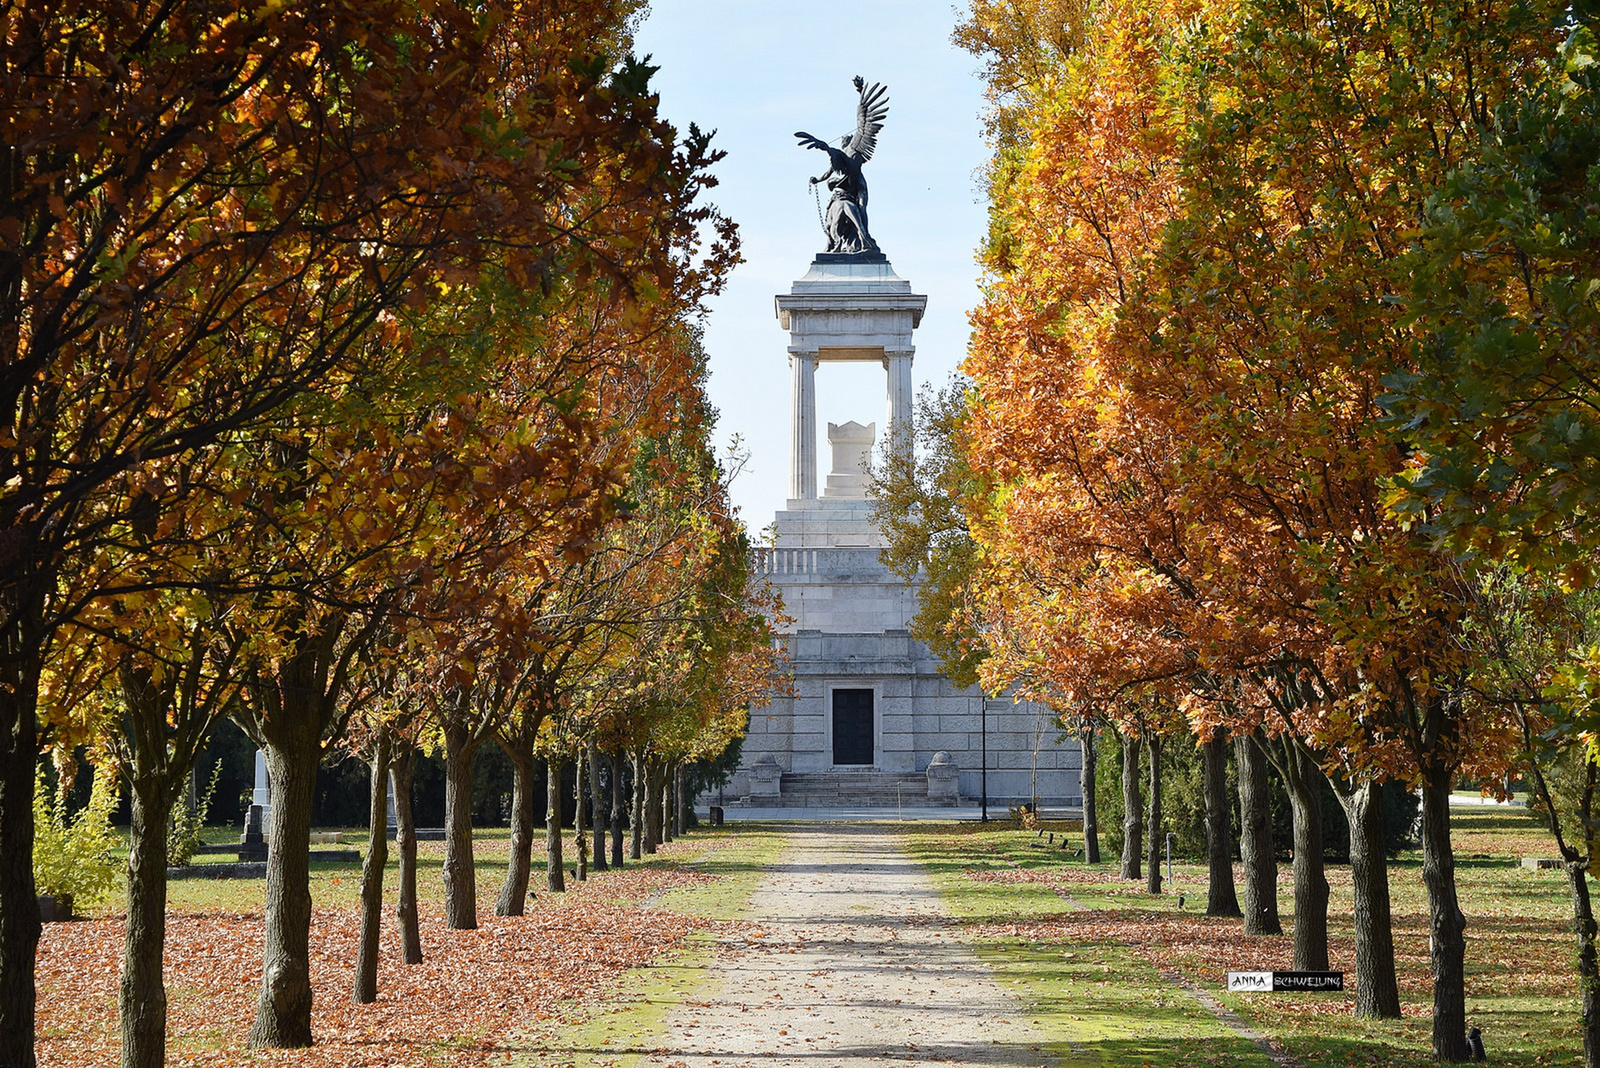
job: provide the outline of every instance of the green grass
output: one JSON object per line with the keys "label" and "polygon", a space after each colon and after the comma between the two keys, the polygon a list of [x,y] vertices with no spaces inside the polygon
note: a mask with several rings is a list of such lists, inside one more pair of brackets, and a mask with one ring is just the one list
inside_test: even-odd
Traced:
{"label": "green grass", "polygon": [[[709,996],[718,934],[715,927],[692,931],[681,948],[644,967],[634,969],[600,1001],[569,1006],[552,1026],[531,1026],[512,1042],[512,1068],[549,1068],[553,1066],[633,1068],[654,1052],[648,1036],[660,1034],[669,1015],[684,1002]],[[705,885],[673,888],[659,895],[652,904],[710,921],[730,921],[742,918],[760,878],[781,852],[783,835],[751,824],[730,824],[712,833],[714,847],[693,864],[696,869],[717,879]]]}
{"label": "green grass", "polygon": [[[260,878],[224,879],[191,878],[168,881],[168,910],[177,913],[215,910],[245,912],[261,909],[264,880]],[[364,857],[369,839],[365,831],[346,830],[343,842],[336,846],[311,846],[310,887],[314,908],[351,908],[358,905],[362,861],[318,861],[317,852],[334,849],[354,850]],[[492,909],[509,861],[509,828],[474,828],[473,849],[476,887],[480,909]],[[419,892],[425,899],[434,896],[436,886],[442,886],[443,841],[418,843],[417,876]],[[398,876],[398,853],[391,841],[385,868],[385,887],[392,892]],[[542,884],[544,842],[542,835],[534,840],[534,890]],[[98,912],[121,912],[123,905],[120,890],[103,903]],[[227,855],[196,855],[195,863],[236,860]]]}
{"label": "green grass", "polygon": [[736,920],[745,916],[751,896],[764,872],[779,856],[785,838],[780,832],[749,824],[727,824],[715,832],[717,846],[694,864],[696,871],[716,878],[716,882],[700,887],[679,887],[667,891],[655,902],[660,906],[708,920]]}
{"label": "green grass", "polygon": [[[1181,973],[1308,1064],[1379,1064],[1422,1068],[1431,1058],[1431,976],[1428,955],[1427,899],[1416,851],[1401,854],[1389,867],[1404,1020],[1357,1020],[1348,1000],[1332,995],[1226,995],[1221,989],[1227,968],[1287,966],[1294,915],[1289,861],[1280,862],[1280,907],[1287,934],[1280,938],[1245,939],[1237,922],[1203,918],[1208,873],[1205,865],[1176,861],[1166,893],[1156,898],[1118,877],[1114,858],[1094,868],[1060,851],[1035,848],[1034,831],[967,827],[926,830],[913,835],[913,847],[938,880],[956,914],[972,925],[1021,923],[1029,940],[986,933],[985,953],[998,970],[1020,969],[1021,988],[1069,1040],[1086,1021],[1099,1030],[1109,1027],[1102,1010],[1109,1005],[1159,1028],[1164,1017],[1129,992],[1158,999],[1186,998],[1157,975],[1148,958]],[[1564,1065],[1581,1062],[1568,889],[1562,872],[1521,870],[1518,858],[1553,854],[1547,832],[1524,811],[1462,805],[1452,812],[1458,888],[1467,919],[1467,1002],[1469,1021],[1482,1028],[1494,1063],[1518,1066]],[[1352,896],[1348,866],[1329,864],[1331,962],[1354,982]],[[1139,1064],[1139,1053],[1109,1032],[1095,1048],[1113,1064]],[[1109,987],[1082,988],[1083,961],[1108,969]],[[1044,882],[982,882],[983,872],[1025,873]],[[1096,1014],[1079,1022],[1072,1000],[1083,994],[1095,1000]],[[1215,1063],[1230,1064],[1235,1053],[1207,1047]],[[1258,1053],[1245,1049],[1238,1063],[1261,1063]],[[1180,889],[1189,900],[1183,913],[1175,905]]]}
{"label": "green grass", "polygon": [[1022,999],[1032,1020],[1049,1039],[1050,1051],[1064,1064],[1128,1068],[1172,1064],[1251,1066],[1271,1064],[1265,1054],[1227,1027],[1125,946],[1105,941],[1053,942],[993,933],[985,927],[1022,921],[1046,921],[1072,913],[1071,905],[1048,884],[983,882],[970,877],[972,872],[1060,866],[1061,856],[1031,848],[1032,831],[938,827],[908,832],[910,851],[934,878],[951,914],[962,921],[978,955],[993,968],[998,981]]}
{"label": "green grass", "polygon": [[[907,842],[1000,982],[1019,996],[1063,1063],[1126,1066],[1175,1063],[1261,1066],[1267,1059],[1160,974],[1173,969],[1216,997],[1308,1064],[1431,1065],[1426,901],[1417,853],[1403,854],[1389,867],[1405,1020],[1357,1021],[1338,995],[1231,996],[1220,993],[1223,970],[1288,961],[1289,938],[1244,939],[1236,922],[1201,918],[1208,874],[1204,865],[1178,860],[1167,894],[1153,898],[1117,877],[1114,858],[1093,869],[1067,851],[1044,848],[1032,832],[995,824],[902,827]],[[1562,872],[1521,870],[1518,858],[1553,854],[1547,833],[1521,809],[1463,806],[1453,812],[1460,894],[1468,919],[1468,1018],[1483,1029],[1493,1063],[1524,1068],[1581,1061],[1567,888]],[[717,880],[663,891],[649,903],[707,920],[678,950],[624,976],[616,997],[569,1004],[555,1021],[532,1021],[513,1045],[517,1065],[632,1065],[649,1052],[640,1036],[657,1033],[676,1005],[709,995],[718,924],[742,917],[763,870],[777,858],[783,837],[777,831],[739,824],[694,834],[646,863],[687,863]],[[263,883],[255,880],[179,880],[169,884],[170,912],[260,914]],[[360,862],[314,862],[311,893],[317,908],[355,908],[359,889]],[[480,911],[490,911],[507,863],[508,835],[504,829],[477,829],[475,845]],[[1329,865],[1333,965],[1352,977],[1349,869]],[[441,897],[443,842],[419,847],[419,888],[426,909]],[[1281,862],[1280,903],[1287,932],[1293,928],[1289,862]],[[199,1050],[213,1041],[209,1033],[189,1032],[175,1048]],[[986,882],[985,872],[1020,873],[1043,882]],[[122,911],[120,890],[96,910],[102,916]],[[542,883],[542,842],[536,842],[534,890]],[[365,833],[349,833],[343,848],[365,850]],[[540,907],[563,907],[561,896],[541,894]],[[392,896],[396,860],[391,850],[387,883]],[[1186,892],[1189,908],[1177,910],[1176,890]],[[217,828],[219,841],[237,837],[232,828]]]}

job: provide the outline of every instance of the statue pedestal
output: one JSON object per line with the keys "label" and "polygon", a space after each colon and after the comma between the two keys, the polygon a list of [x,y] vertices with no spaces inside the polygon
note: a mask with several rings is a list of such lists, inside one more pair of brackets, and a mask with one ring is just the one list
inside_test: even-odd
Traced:
{"label": "statue pedestal", "polygon": [[813,263],[820,264],[861,263],[888,264],[887,256],[881,252],[837,253],[816,253]]}

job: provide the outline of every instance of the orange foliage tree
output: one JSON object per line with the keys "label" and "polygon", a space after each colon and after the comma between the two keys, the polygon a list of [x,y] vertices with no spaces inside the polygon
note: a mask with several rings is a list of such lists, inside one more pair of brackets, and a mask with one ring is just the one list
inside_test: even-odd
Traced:
{"label": "orange foliage tree", "polygon": [[[1461,926],[1448,839],[1448,787],[1458,767],[1502,762],[1512,740],[1505,718],[1465,715],[1458,694],[1466,668],[1457,634],[1466,593],[1453,559],[1385,514],[1381,490],[1401,459],[1379,403],[1386,375],[1409,366],[1409,335],[1388,297],[1403,288],[1402,237],[1439,177],[1476,144],[1471,131],[1550,54],[1560,5],[1441,11],[1439,5],[1261,3],[1099,9],[1079,49],[1028,107],[1027,134],[993,177],[998,208],[987,255],[996,279],[978,320],[968,371],[974,376],[972,463],[994,486],[972,506],[987,590],[983,607],[994,682],[1042,671],[1067,694],[1136,690],[1185,696],[1203,734],[1224,714],[1245,730],[1269,715],[1303,777],[1311,755],[1344,784],[1354,843],[1379,780],[1396,776],[1422,788],[1425,867],[1434,930],[1435,1052],[1446,1059],[1465,1056]],[[1357,929],[1375,940],[1388,901],[1381,856],[1358,891]],[[1362,1011],[1397,1012],[1380,959],[1363,959]]]}

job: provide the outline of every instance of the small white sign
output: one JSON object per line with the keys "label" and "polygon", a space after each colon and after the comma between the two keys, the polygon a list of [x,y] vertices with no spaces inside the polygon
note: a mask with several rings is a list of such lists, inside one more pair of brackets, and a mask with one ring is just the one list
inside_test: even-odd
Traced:
{"label": "small white sign", "polygon": [[1227,976],[1227,991],[1232,992],[1271,992],[1273,988],[1273,973],[1269,971],[1228,971]]}

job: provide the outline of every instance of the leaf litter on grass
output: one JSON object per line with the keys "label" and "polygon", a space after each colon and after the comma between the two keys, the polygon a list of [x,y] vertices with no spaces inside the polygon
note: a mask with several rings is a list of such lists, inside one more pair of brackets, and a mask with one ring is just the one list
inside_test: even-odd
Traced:
{"label": "leaf litter on grass", "polygon": [[[516,1027],[608,986],[619,974],[679,945],[689,932],[714,922],[638,903],[666,889],[714,882],[716,878],[674,864],[614,871],[569,890],[558,902],[541,895],[521,918],[481,914],[477,931],[446,929],[436,905],[425,900],[420,924],[425,962],[402,966],[391,908],[384,916],[377,1002],[366,1006],[350,1002],[360,912],[350,907],[314,909],[310,937],[315,1047],[303,1050],[247,1052],[245,1044],[260,986],[261,914],[211,910],[168,916],[165,963],[169,1003],[167,1063],[171,1065],[278,1064],[345,1068],[482,1063]],[[38,953],[38,1053],[41,1066],[65,1068],[113,1063],[118,1059],[117,991],[125,920],[116,916],[47,926]]]}
{"label": "leaf litter on grass", "polygon": [[[1539,829],[1524,818],[1491,820],[1472,812],[1451,833],[1465,859],[1457,872],[1467,919],[1468,954],[1466,984],[1470,1016],[1487,1024],[1503,1042],[1502,1054],[1516,1061],[1533,1054],[1533,1063],[1559,1063],[1571,1047],[1556,1052],[1511,1048],[1517,1042],[1571,1042],[1576,1011],[1570,926],[1563,884],[1552,873],[1519,869],[1516,857],[1541,853]],[[1161,970],[1183,976],[1200,988],[1221,989],[1228,970],[1287,969],[1293,963],[1290,937],[1245,937],[1239,921],[1203,916],[1205,872],[1192,866],[1178,878],[1201,888],[1188,896],[1202,908],[1177,911],[1171,894],[1151,899],[1141,883],[1120,880],[1115,868],[1044,864],[1023,849],[998,850],[1000,866],[972,865],[973,852],[952,836],[938,845],[968,860],[961,874],[975,883],[1026,886],[1053,892],[1065,900],[1059,912],[1030,904],[1035,914],[1008,921],[1000,911],[978,919],[971,930],[1003,939],[1058,946],[1098,942],[1123,946]],[[1352,989],[1342,994],[1252,996],[1248,1016],[1279,1038],[1294,1033],[1336,1041],[1377,1042],[1383,1056],[1410,1064],[1415,1043],[1417,1059],[1425,1059],[1431,992],[1427,904],[1416,859],[1407,856],[1390,866],[1396,960],[1405,1025],[1377,1040],[1354,1016],[1354,944],[1349,922],[1353,890],[1349,866],[1329,865],[1331,966],[1346,971]],[[1548,1011],[1561,1003],[1543,1033],[1515,1027],[1529,1009]],[[1286,864],[1279,869],[1280,901],[1292,908],[1292,869]],[[1292,915],[1284,914],[1285,932],[1292,930]]]}

